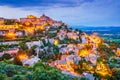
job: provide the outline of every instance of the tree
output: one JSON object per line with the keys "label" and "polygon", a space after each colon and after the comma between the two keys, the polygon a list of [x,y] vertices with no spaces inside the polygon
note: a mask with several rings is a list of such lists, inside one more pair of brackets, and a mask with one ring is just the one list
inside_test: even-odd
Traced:
{"label": "tree", "polygon": [[117,78],[115,79],[120,80],[120,68],[113,68],[112,71],[114,78]]}
{"label": "tree", "polygon": [[33,74],[31,73],[27,73],[25,76],[25,80],[32,80]]}
{"label": "tree", "polygon": [[22,65],[22,62],[16,57],[18,56],[15,56],[13,62],[13,63],[18,65]]}
{"label": "tree", "polygon": [[[21,74],[22,76],[25,76],[27,72],[28,73],[28,68],[25,68],[26,67],[18,66],[18,65],[9,64],[2,61],[2,62],[0,62],[0,77],[2,77],[3,79],[0,78],[0,80],[6,80],[6,79],[4,79],[3,77],[7,77],[7,80],[11,80],[11,79],[8,79],[12,77],[12,80],[24,80],[24,79],[19,79],[19,76],[20,76],[20,78],[21,78]],[[31,71],[29,70],[30,73]],[[18,78],[18,79],[15,79]],[[16,77],[17,76],[17,77]]]}
{"label": "tree", "polygon": [[18,75],[14,75],[12,78],[12,80],[24,80],[24,78],[22,76]]}
{"label": "tree", "polygon": [[0,73],[0,80],[6,80],[7,79],[7,75],[3,74]]}
{"label": "tree", "polygon": [[82,76],[78,79],[81,80],[90,80],[90,79],[84,76]]}
{"label": "tree", "polygon": [[37,54],[35,52],[36,47],[37,49],[37,45],[33,45],[35,46],[32,46],[29,50],[27,54],[28,56],[35,55],[36,57]]}
{"label": "tree", "polygon": [[5,53],[4,55],[3,53],[2,60],[7,59],[7,60],[12,58],[10,54],[9,53]]}
{"label": "tree", "polygon": [[33,68],[34,69],[33,72],[33,80],[72,80],[74,79],[69,76],[61,73],[61,71],[56,68],[52,67],[49,66],[40,62],[39,62],[35,64]]}
{"label": "tree", "polygon": [[9,78],[10,77],[11,77],[17,73],[17,72],[14,67],[14,65],[6,65],[4,68],[4,70]]}
{"label": "tree", "polygon": [[20,46],[20,50],[28,52],[28,46],[24,43],[26,42],[20,42],[19,45]]}

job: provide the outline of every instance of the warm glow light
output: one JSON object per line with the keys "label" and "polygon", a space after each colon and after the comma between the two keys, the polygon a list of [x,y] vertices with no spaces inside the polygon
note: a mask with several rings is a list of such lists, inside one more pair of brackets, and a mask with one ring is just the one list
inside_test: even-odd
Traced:
{"label": "warm glow light", "polygon": [[69,47],[73,47],[75,45],[73,44],[68,44]]}
{"label": "warm glow light", "polygon": [[45,30],[44,26],[40,26],[39,29],[41,30]]}
{"label": "warm glow light", "polygon": [[90,38],[93,43],[95,43],[96,47],[99,47],[100,44],[102,44],[102,39],[99,37],[95,35],[92,35]]}
{"label": "warm glow light", "polygon": [[77,37],[74,35],[69,36],[70,39],[72,39],[76,40]]}
{"label": "warm glow light", "polygon": [[26,53],[19,53],[17,56],[20,61],[24,60],[22,59],[27,59],[27,57]]}
{"label": "warm glow light", "polygon": [[80,46],[85,47],[86,44],[82,44],[78,43],[77,46]]}
{"label": "warm glow light", "polygon": [[46,29],[45,28],[44,25],[37,25],[36,28],[42,31]]}
{"label": "warm glow light", "polygon": [[116,52],[117,55],[120,56],[120,49],[118,48]]}
{"label": "warm glow light", "polygon": [[37,17],[32,15],[28,15],[27,18],[37,18]]}
{"label": "warm glow light", "polygon": [[27,21],[25,23],[26,26],[29,26],[31,23]]}
{"label": "warm glow light", "polygon": [[28,32],[29,33],[33,34],[34,33],[34,29],[32,28],[26,28],[26,29]]}
{"label": "warm glow light", "polygon": [[54,45],[58,45],[59,44],[59,40],[54,40]]}
{"label": "warm glow light", "polygon": [[106,65],[102,62],[98,63],[97,63],[96,67],[95,72],[102,75],[103,76],[110,75],[111,77],[111,72],[108,66]]}
{"label": "warm glow light", "polygon": [[83,64],[83,69],[87,69],[88,71],[92,71],[93,70],[93,66],[92,66],[88,64],[83,62],[82,66]]}
{"label": "warm glow light", "polygon": [[16,38],[16,34],[13,32],[9,32],[5,35],[7,38],[14,39]]}
{"label": "warm glow light", "polygon": [[85,56],[89,55],[89,51],[85,48],[79,50],[79,54],[81,57],[85,57]]}

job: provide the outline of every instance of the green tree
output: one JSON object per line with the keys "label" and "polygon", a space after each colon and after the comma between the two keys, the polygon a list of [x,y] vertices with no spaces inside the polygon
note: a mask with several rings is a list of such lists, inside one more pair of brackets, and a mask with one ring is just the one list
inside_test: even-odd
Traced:
{"label": "green tree", "polygon": [[34,68],[33,75],[33,80],[73,80],[73,78],[71,78],[71,77],[61,73],[61,71],[53,67],[51,67],[47,65],[40,62],[39,62],[35,64],[33,68]]}
{"label": "green tree", "polygon": [[115,79],[120,80],[120,68],[113,68],[112,70],[114,78],[117,78]]}
{"label": "green tree", "polygon": [[21,52],[22,51],[28,52],[28,47],[25,42],[20,42],[19,44]]}
{"label": "green tree", "polygon": [[18,75],[14,75],[12,78],[12,80],[24,80],[24,78],[22,76]]}
{"label": "green tree", "polygon": [[32,73],[27,73],[25,76],[25,80],[34,80],[32,79],[33,75]]}
{"label": "green tree", "polygon": [[81,80],[90,80],[90,79],[84,76],[82,76],[78,79]]}
{"label": "green tree", "polygon": [[9,78],[10,77],[11,77],[17,73],[17,72],[14,67],[14,65],[6,65],[4,68],[4,70]]}
{"label": "green tree", "polygon": [[6,80],[7,79],[7,75],[3,74],[0,73],[0,80]]}
{"label": "green tree", "polygon": [[9,53],[5,53],[4,55],[3,53],[2,60],[7,59],[7,60],[12,58],[10,54]]}

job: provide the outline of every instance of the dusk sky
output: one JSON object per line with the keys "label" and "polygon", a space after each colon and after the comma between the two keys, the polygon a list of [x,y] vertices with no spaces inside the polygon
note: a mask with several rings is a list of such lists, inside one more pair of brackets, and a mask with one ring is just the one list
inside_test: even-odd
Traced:
{"label": "dusk sky", "polygon": [[92,26],[120,26],[120,0],[0,0],[0,17],[11,18],[15,18],[26,17],[28,15],[34,15],[38,17],[40,17],[43,13],[52,18],[59,21],[62,21],[70,25],[71,26],[77,25]]}

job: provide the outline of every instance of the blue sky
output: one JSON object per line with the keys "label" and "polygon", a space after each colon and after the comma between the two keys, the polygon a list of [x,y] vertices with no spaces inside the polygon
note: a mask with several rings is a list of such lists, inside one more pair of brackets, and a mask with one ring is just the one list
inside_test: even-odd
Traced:
{"label": "blue sky", "polygon": [[120,26],[120,0],[0,0],[0,17],[11,18],[15,18],[26,17],[28,15],[34,15],[38,16],[38,17],[44,13],[48,16],[49,16],[54,19],[60,21],[62,21],[70,25],[71,26],[77,25],[94,26]]}

